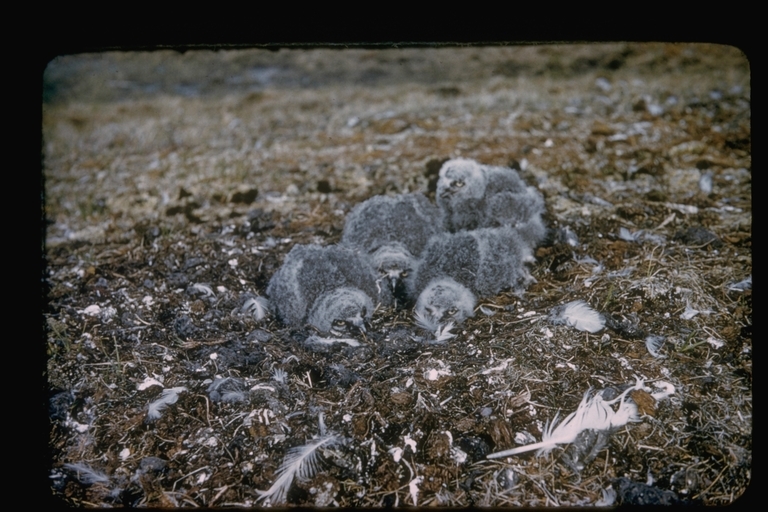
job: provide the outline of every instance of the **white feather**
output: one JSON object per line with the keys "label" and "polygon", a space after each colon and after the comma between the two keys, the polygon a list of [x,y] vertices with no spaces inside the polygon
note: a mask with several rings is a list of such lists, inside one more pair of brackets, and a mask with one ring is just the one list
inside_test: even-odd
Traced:
{"label": "white feather", "polygon": [[64,467],[77,473],[77,477],[80,482],[90,485],[97,483],[109,483],[109,477],[102,472],[95,470],[86,464],[84,463],[65,463]]}
{"label": "white feather", "polygon": [[172,388],[164,389],[160,398],[154,401],[149,404],[147,418],[151,420],[155,420],[160,418],[164,410],[167,406],[177,402],[179,393],[186,391],[186,387],[176,387]]}
{"label": "white feather", "polygon": [[319,447],[330,446],[338,442],[340,438],[335,435],[330,435],[319,438],[308,444],[289,449],[282,464],[275,474],[279,476],[267,491],[257,490],[259,500],[270,498],[273,504],[284,502],[295,476],[304,479],[309,479],[313,477],[320,467],[317,459]]}
{"label": "white feather", "polygon": [[667,357],[659,353],[659,351],[664,344],[665,338],[662,336],[653,335],[649,335],[645,340],[645,344],[648,351],[653,357],[659,358],[663,358]]}
{"label": "white feather", "polygon": [[210,286],[206,284],[200,283],[196,283],[191,286],[191,290],[192,289],[196,291],[201,292],[206,296],[215,296],[215,294]]}
{"label": "white feather", "polygon": [[[625,401],[626,394],[635,389],[642,389],[642,382],[638,381],[636,385],[627,389],[618,397],[609,401],[604,400],[599,392],[590,398],[590,389],[586,392],[576,411],[570,414],[555,427],[555,423],[558,415],[556,414],[552,422],[547,424],[543,433],[541,442],[494,453],[487,455],[489,459],[509,456],[533,450],[538,450],[537,455],[547,454],[557,444],[572,443],[581,432],[588,429],[599,430],[606,430],[620,427],[631,421],[639,421],[639,417],[636,404]],[[614,411],[610,406],[620,400],[618,410]]]}
{"label": "white feather", "polygon": [[553,309],[551,316],[552,321],[557,324],[566,324],[579,330],[594,333],[603,329],[605,325],[605,319],[602,315],[592,308],[584,300],[576,300],[559,307]]}
{"label": "white feather", "polygon": [[434,334],[435,338],[435,342],[444,342],[457,336],[450,331],[455,327],[455,321],[449,321],[443,326],[430,315],[421,312],[419,309],[414,310],[414,315],[417,326]]}
{"label": "white feather", "polygon": [[432,316],[422,312],[420,309],[414,309],[414,315],[416,324],[421,328],[427,331],[433,332],[439,329],[439,325]]}
{"label": "white feather", "polygon": [[450,339],[456,337],[456,335],[450,332],[454,326],[454,322],[450,321],[446,325],[441,327],[439,325],[435,332],[435,337],[437,342],[445,341]]}
{"label": "white feather", "polygon": [[337,343],[343,343],[348,345],[352,347],[358,347],[362,344],[355,339],[349,338],[342,338],[330,337],[326,338],[315,335],[310,335],[305,341],[306,343],[310,343],[326,345],[331,345]]}
{"label": "white feather", "polygon": [[247,299],[241,308],[241,312],[245,314],[249,314],[253,316],[255,320],[259,321],[266,317],[268,313],[269,303],[264,297],[258,296],[256,297]]}

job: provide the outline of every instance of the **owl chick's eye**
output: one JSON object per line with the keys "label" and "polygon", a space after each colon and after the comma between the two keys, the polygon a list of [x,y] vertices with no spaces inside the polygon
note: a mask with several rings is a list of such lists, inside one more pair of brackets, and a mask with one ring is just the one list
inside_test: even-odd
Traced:
{"label": "owl chick's eye", "polygon": [[458,311],[459,310],[455,307],[451,307],[447,312],[447,314],[451,316],[455,315]]}
{"label": "owl chick's eye", "polygon": [[367,308],[364,306],[363,305],[361,312],[361,316],[364,317],[366,316],[367,312]]}
{"label": "owl chick's eye", "polygon": [[339,319],[335,319],[332,323],[334,327],[342,327],[346,325],[346,322],[343,320]]}
{"label": "owl chick's eye", "polygon": [[408,276],[409,272],[408,271],[404,271],[401,273],[401,277],[404,278]]}
{"label": "owl chick's eye", "polygon": [[464,186],[465,184],[466,183],[462,180],[455,180],[452,182],[452,186],[456,188],[460,188]]}

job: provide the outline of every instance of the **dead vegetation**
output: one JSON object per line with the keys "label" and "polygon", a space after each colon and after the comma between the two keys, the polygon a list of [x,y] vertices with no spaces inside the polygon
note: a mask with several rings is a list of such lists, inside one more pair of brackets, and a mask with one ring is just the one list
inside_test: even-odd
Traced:
{"label": "dead vegetation", "polygon": [[[123,92],[94,94],[85,79],[68,94],[46,99],[44,124],[49,307],[43,312],[48,330],[47,376],[50,389],[51,493],[71,506],[251,506],[280,503],[315,506],[472,505],[573,506],[620,503],[733,503],[750,483],[752,463],[751,134],[749,66],[736,49],[704,45],[614,45],[571,47],[442,49],[444,60],[477,72],[467,75],[431,64],[435,50],[218,54],[230,67],[271,74],[249,91],[207,83],[192,96],[141,90],[142,57],[107,55],[123,69]],[[417,327],[409,311],[378,310],[361,345],[312,343],[311,331],[285,328],[269,317],[257,321],[253,303],[294,243],[337,243],[347,213],[357,202],[378,193],[434,192],[435,161],[459,155],[496,165],[513,165],[546,196],[549,225],[561,231],[538,251],[532,274],[537,280],[521,298],[506,292],[487,302],[444,343],[427,343],[433,336]],[[547,424],[574,412],[588,389],[616,397],[640,378],[648,388],[630,393],[641,419],[609,432],[591,430],[539,457],[535,452],[489,460],[486,455],[541,440]],[[552,308],[581,299],[603,315],[607,327],[594,334],[551,322]],[[47,75],[66,85],[67,61]],[[204,68],[210,55],[182,59]],[[142,71],[149,82],[161,53]],[[168,69],[179,67],[178,56],[166,54]],[[675,393],[654,399],[659,389]]]}

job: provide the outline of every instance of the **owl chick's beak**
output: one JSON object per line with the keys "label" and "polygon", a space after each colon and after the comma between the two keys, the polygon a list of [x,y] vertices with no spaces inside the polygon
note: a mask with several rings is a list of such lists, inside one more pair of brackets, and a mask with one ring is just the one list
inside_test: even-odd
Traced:
{"label": "owl chick's beak", "polygon": [[364,318],[360,315],[358,315],[348,320],[348,322],[356,327],[363,333],[367,332],[366,331]]}
{"label": "owl chick's beak", "polygon": [[392,291],[394,293],[401,279],[401,270],[389,270],[386,275],[387,279],[389,280]]}

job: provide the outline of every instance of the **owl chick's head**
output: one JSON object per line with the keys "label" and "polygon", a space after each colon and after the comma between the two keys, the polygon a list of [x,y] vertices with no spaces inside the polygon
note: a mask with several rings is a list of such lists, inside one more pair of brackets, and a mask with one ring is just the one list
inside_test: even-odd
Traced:
{"label": "owl chick's head", "polygon": [[463,322],[466,318],[474,316],[474,309],[476,302],[475,296],[469,289],[450,278],[442,277],[431,281],[418,297],[414,311],[416,318],[418,319],[432,330],[437,326],[449,322],[453,322],[458,325]]}
{"label": "owl chick's head", "polygon": [[316,300],[308,317],[308,323],[324,333],[332,333],[336,335],[344,334],[355,329],[365,332],[365,323],[371,316],[374,308],[372,299],[360,289],[349,287],[340,287],[319,296]]}
{"label": "owl chick's head", "polygon": [[372,255],[373,264],[379,274],[379,280],[386,282],[396,297],[404,292],[404,279],[407,278],[412,271],[416,263],[416,259],[404,245],[398,242],[392,242],[379,247]]}
{"label": "owl chick's head", "polygon": [[449,200],[453,197],[458,197],[478,199],[484,195],[486,183],[486,178],[480,165],[473,160],[467,159],[453,159],[444,163],[440,170],[437,188],[437,194],[438,200]]}

